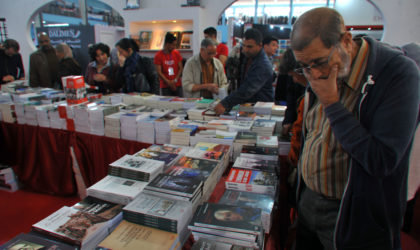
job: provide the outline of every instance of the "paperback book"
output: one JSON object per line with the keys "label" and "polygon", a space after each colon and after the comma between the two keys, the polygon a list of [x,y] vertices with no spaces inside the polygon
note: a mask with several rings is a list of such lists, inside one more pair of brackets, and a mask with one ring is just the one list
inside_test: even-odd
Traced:
{"label": "paperback book", "polygon": [[123,211],[123,216],[125,220],[147,226],[153,227],[159,229],[176,233],[182,232],[191,218],[192,216],[192,207],[189,202],[173,199],[142,193],[125,207]]}
{"label": "paperback book", "polygon": [[203,183],[201,179],[192,178],[188,178],[176,176],[172,176],[167,174],[159,174],[156,178],[151,181],[145,188],[145,190],[149,190],[154,191],[175,195],[192,198],[201,190]]}
{"label": "paperback book", "polygon": [[27,233],[22,233],[18,235],[4,244],[4,245],[0,246],[0,249],[9,250],[32,249],[55,250],[76,250],[77,247],[58,241],[48,238],[40,234],[33,232]]}
{"label": "paperback book", "polygon": [[163,171],[164,163],[163,161],[159,161],[143,158],[145,157],[138,157],[130,155],[126,155],[111,164],[110,165],[108,173],[111,175],[142,181],[148,182],[154,178]]}
{"label": "paperback book", "polygon": [[231,168],[229,174],[225,183],[226,189],[231,189],[235,190],[252,192],[266,194],[275,194],[278,180],[276,174],[268,172],[253,170],[241,169]]}

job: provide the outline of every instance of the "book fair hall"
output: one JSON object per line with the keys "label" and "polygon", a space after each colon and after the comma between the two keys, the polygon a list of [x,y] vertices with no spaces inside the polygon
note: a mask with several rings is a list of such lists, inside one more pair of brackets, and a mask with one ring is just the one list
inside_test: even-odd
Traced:
{"label": "book fair hall", "polygon": [[420,250],[420,127],[420,65],[419,0],[95,0],[0,0],[0,221],[0,250],[24,249],[141,250],[360,250]]}

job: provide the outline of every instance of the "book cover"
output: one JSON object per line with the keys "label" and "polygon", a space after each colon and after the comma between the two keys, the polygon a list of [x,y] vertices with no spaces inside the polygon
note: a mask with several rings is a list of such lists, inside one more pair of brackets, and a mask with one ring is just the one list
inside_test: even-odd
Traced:
{"label": "book cover", "polygon": [[101,230],[106,230],[106,219],[93,214],[83,212],[71,207],[64,206],[49,216],[42,220],[32,226],[32,229],[37,232],[52,236],[56,238],[81,247],[84,245],[89,243],[93,238],[99,234]]}
{"label": "book cover", "polygon": [[115,249],[138,250],[140,245],[142,249],[152,250],[174,249],[179,241],[178,234],[165,231],[153,228],[140,225],[123,220],[115,230],[97,246],[106,249]]}
{"label": "book cover", "polygon": [[107,220],[110,220],[117,216],[122,212],[123,206],[123,205],[110,202],[100,199],[94,197],[88,196],[81,201],[72,206],[72,208],[74,208],[80,211],[91,214],[96,215]]}
{"label": "book cover", "polygon": [[278,162],[274,161],[258,159],[238,156],[240,157],[237,157],[232,167],[234,168],[238,168],[254,170],[266,171],[269,172],[275,173],[279,170]]}
{"label": "book cover", "polygon": [[167,144],[163,145],[153,145],[151,146],[146,150],[150,151],[161,152],[177,154],[183,153],[181,152],[184,151],[184,147],[174,145],[170,145]]}
{"label": "book cover", "polygon": [[195,226],[205,227],[237,232],[256,234],[260,233],[262,229],[261,222],[261,209],[257,208],[235,206],[233,205],[219,204],[204,202],[196,211],[192,220],[192,224]]}
{"label": "book cover", "polygon": [[203,183],[201,179],[192,178],[188,178],[176,176],[172,176],[167,174],[159,174],[156,178],[151,181],[145,188],[145,189],[168,193],[181,196],[192,197],[201,189]]}
{"label": "book cover", "polygon": [[244,145],[242,148],[242,149],[241,153],[252,154],[259,154],[264,155],[277,156],[278,154],[278,149],[276,148],[266,147],[258,146],[254,146]]}
{"label": "book cover", "polygon": [[139,157],[143,157],[149,159],[166,162],[165,163],[165,165],[168,165],[178,157],[178,154],[170,153],[159,151],[153,151],[146,149],[142,149],[142,150],[135,154],[134,155],[134,156]]}
{"label": "book cover", "polygon": [[249,192],[232,190],[226,189],[223,195],[218,203],[222,204],[251,207],[263,209],[261,210],[266,213],[271,213],[274,205],[274,199],[273,195],[264,194],[260,194]]}
{"label": "book cover", "polygon": [[232,245],[227,243],[219,242],[206,238],[200,238],[193,244],[191,250],[231,250]]}
{"label": "book cover", "polygon": [[182,156],[175,164],[174,162],[174,166],[179,167],[196,169],[207,172],[208,172],[209,176],[211,172],[217,167],[218,163],[217,161],[213,161],[205,159],[194,158],[186,156]]}
{"label": "book cover", "polygon": [[273,186],[273,187],[277,185],[277,178],[275,174],[276,173],[272,173],[263,171],[252,170],[240,169],[232,168],[230,171],[226,181],[226,184],[232,183],[253,185],[266,186]]}
{"label": "book cover", "polygon": [[200,179],[204,181],[205,180],[209,177],[210,173],[207,171],[202,171],[198,169],[188,168],[176,166],[172,166],[164,173],[166,173],[170,175],[188,178],[196,178]]}
{"label": "book cover", "polygon": [[29,249],[40,250],[74,250],[78,247],[66,244],[62,242],[52,240],[34,232],[30,232],[28,233],[22,233],[18,235],[4,244],[4,245],[0,246],[0,249],[11,250]]}

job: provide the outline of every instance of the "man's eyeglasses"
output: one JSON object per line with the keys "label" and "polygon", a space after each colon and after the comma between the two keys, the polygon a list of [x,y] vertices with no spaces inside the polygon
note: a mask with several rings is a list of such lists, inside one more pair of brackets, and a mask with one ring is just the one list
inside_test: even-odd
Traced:
{"label": "man's eyeglasses", "polygon": [[326,60],[319,62],[317,62],[311,65],[307,65],[307,66],[301,64],[301,67],[294,69],[295,72],[301,75],[304,75],[305,70],[308,74],[312,69],[315,69],[321,71],[322,71],[326,70],[329,66],[329,62],[334,51],[336,47],[337,46],[333,46],[333,47]]}

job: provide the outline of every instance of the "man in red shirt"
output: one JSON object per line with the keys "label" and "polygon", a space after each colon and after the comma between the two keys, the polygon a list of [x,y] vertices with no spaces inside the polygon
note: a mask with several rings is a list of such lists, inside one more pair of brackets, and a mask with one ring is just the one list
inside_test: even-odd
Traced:
{"label": "man in red shirt", "polygon": [[179,52],[175,49],[177,40],[175,36],[171,33],[167,33],[165,37],[164,46],[163,50],[159,51],[154,58],[154,63],[156,67],[157,72],[159,76],[160,82],[161,95],[168,96],[177,96],[182,97],[182,85],[181,81],[180,76],[183,70],[182,57]]}
{"label": "man in red shirt", "polygon": [[204,34],[205,38],[209,38],[213,40],[218,44],[215,58],[219,59],[222,63],[224,67],[225,66],[227,58],[228,58],[228,48],[225,44],[221,43],[217,40],[217,30],[213,27],[209,27],[204,30]]}

